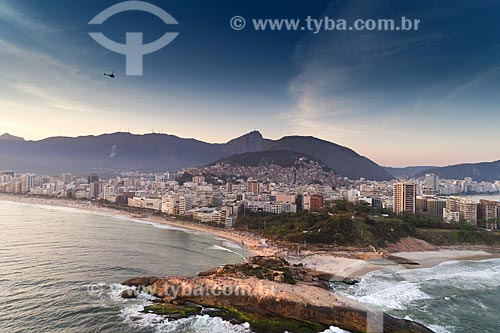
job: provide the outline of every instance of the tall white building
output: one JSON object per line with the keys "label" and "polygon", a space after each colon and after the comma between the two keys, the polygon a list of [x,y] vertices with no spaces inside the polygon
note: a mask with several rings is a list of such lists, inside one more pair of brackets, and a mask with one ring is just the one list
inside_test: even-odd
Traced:
{"label": "tall white building", "polygon": [[424,180],[424,186],[428,188],[432,188],[435,192],[438,192],[439,188],[439,176],[435,175],[437,174],[426,174]]}
{"label": "tall white building", "polygon": [[178,196],[175,194],[171,194],[166,196],[162,197],[162,212],[171,215],[178,215]]}
{"label": "tall white building", "polygon": [[187,211],[191,210],[192,206],[192,199],[190,195],[183,195],[179,197],[179,215],[184,215],[188,212]]}

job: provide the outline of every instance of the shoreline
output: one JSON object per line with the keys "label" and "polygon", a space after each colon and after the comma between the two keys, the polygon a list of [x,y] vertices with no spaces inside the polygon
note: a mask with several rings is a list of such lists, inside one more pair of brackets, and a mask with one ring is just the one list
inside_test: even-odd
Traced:
{"label": "shoreline", "polygon": [[133,221],[139,221],[147,223],[155,223],[169,226],[183,230],[194,231],[210,235],[214,237],[227,240],[239,245],[243,242],[247,251],[252,255],[274,255],[275,251],[274,247],[262,248],[260,240],[255,236],[251,234],[238,231],[234,232],[225,229],[221,229],[188,221],[180,221],[170,218],[165,218],[151,215],[146,217],[137,217],[132,213],[119,209],[114,209],[95,205],[90,206],[87,201],[83,202],[67,199],[46,198],[14,195],[0,193],[0,201],[3,201],[33,205],[41,205],[51,207],[58,207],[74,209],[111,217],[123,217]]}
{"label": "shoreline", "polygon": [[[500,252],[492,251],[486,246],[437,247],[433,251],[417,251],[393,252],[394,256],[416,262],[420,265],[399,264],[375,253],[362,253],[363,260],[341,252],[326,252],[316,253],[308,251],[299,258],[292,258],[282,255],[292,264],[304,263],[305,267],[328,273],[345,278],[359,278],[373,271],[391,268],[397,270],[426,268],[433,267],[447,261],[460,260],[479,260],[500,258]],[[80,202],[75,200],[24,196],[0,193],[0,201],[4,201],[24,204],[68,208],[111,217],[123,217],[132,221],[139,221],[147,223],[155,223],[169,226],[183,230],[200,232],[218,238],[224,239],[239,245],[243,242],[247,251],[252,255],[271,256],[277,254],[277,248],[270,246],[263,248],[260,240],[256,235],[246,232],[215,228],[210,226],[188,221],[180,221],[170,218],[156,216],[138,217],[132,213],[124,210],[88,205],[89,201]]]}
{"label": "shoreline", "polygon": [[385,269],[402,270],[429,268],[437,266],[445,262],[458,261],[475,261],[500,258],[500,254],[488,252],[480,250],[459,250],[441,249],[437,251],[425,251],[403,252],[394,253],[394,255],[417,263],[419,265],[401,264],[385,259],[366,260],[341,257],[337,257],[331,254],[310,254],[299,260],[293,259],[289,261],[293,264],[304,263],[305,267],[333,274],[345,278],[358,279],[371,272]]}

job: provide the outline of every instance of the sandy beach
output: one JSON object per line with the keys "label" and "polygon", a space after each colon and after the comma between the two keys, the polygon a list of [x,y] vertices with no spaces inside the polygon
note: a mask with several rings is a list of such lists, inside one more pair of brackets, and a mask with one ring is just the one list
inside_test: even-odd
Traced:
{"label": "sandy beach", "polygon": [[0,200],[21,203],[36,205],[52,206],[69,208],[83,210],[96,214],[111,216],[120,216],[136,220],[168,225],[179,228],[210,234],[214,236],[228,240],[239,245],[243,242],[246,248],[254,255],[274,255],[275,251],[273,247],[264,248],[259,238],[250,233],[218,228],[187,221],[182,221],[171,218],[169,219],[157,216],[138,217],[131,213],[124,210],[114,209],[97,206],[97,204],[90,205],[88,201],[80,201],[64,199],[47,198],[0,194]]}
{"label": "sandy beach", "polygon": [[366,260],[338,257],[333,254],[315,254],[307,255],[299,260],[291,259],[291,263],[304,263],[306,267],[344,277],[353,278],[358,278],[372,271],[383,269],[392,269],[397,270],[426,268],[436,266],[443,262],[455,260],[480,260],[496,258],[500,257],[499,253],[492,253],[481,250],[460,250],[443,249],[436,251],[397,252],[392,255],[406,259],[418,263],[418,265],[413,265],[399,264],[382,258]]}
{"label": "sandy beach", "polygon": [[[304,263],[306,267],[329,273],[337,276],[353,278],[358,278],[372,271],[383,269],[406,269],[431,267],[450,260],[479,260],[500,257],[500,253],[492,253],[482,250],[448,249],[444,248],[436,251],[425,251],[397,252],[392,255],[414,261],[420,265],[402,265],[383,258],[380,254],[370,253],[369,258],[360,259],[352,258],[341,252],[323,253],[305,253],[300,258],[286,257],[292,264]],[[250,233],[225,229],[221,229],[197,223],[154,216],[139,218],[128,212],[123,210],[100,207],[95,204],[91,205],[86,201],[77,201],[73,200],[0,194],[0,200],[36,205],[55,206],[83,210],[102,215],[113,216],[119,216],[142,221],[168,225],[179,228],[205,233],[240,244],[243,242],[252,255],[274,255],[277,249],[271,246],[267,247],[262,247],[260,238]]]}
{"label": "sandy beach", "polygon": [[492,253],[481,250],[461,250],[441,249],[437,251],[408,252],[401,252],[393,253],[393,255],[417,262],[420,268],[432,267],[446,261],[459,260],[479,260],[490,259],[499,257],[498,253]]}
{"label": "sandy beach", "polygon": [[371,271],[398,266],[398,265],[389,262],[384,265],[379,265],[367,260],[355,259],[336,256],[333,254],[310,254],[312,255],[307,255],[299,259],[288,259],[292,264],[303,263],[305,267],[347,278],[353,278],[362,276]]}

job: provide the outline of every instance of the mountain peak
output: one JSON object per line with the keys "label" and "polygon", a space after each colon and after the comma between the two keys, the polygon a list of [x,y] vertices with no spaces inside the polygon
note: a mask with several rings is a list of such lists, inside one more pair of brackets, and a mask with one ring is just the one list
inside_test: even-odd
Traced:
{"label": "mountain peak", "polygon": [[255,130],[250,132],[249,132],[229,141],[228,143],[235,141],[246,139],[263,139],[263,135],[257,130]]}
{"label": "mountain peak", "polygon": [[0,140],[7,141],[24,141],[24,138],[20,137],[14,136],[8,133],[3,133],[5,134],[0,135]]}
{"label": "mountain peak", "polygon": [[[56,173],[61,172],[88,172],[105,169],[110,170],[136,170],[146,172],[155,172],[203,165],[236,154],[248,153],[243,158],[256,159],[265,164],[272,160],[277,161],[294,160],[294,156],[309,156],[322,163],[339,175],[353,179],[365,178],[372,180],[389,180],[393,177],[372,161],[343,146],[313,137],[290,136],[275,140],[265,139],[259,131],[252,131],[224,144],[213,144],[193,139],[187,139],[165,134],[151,134],[137,135],[129,133],[117,133],[76,137],[55,137],[37,141],[24,141],[9,134],[2,135],[0,143],[0,159],[3,168],[24,172]],[[266,151],[270,152],[259,154]]]}
{"label": "mountain peak", "polygon": [[234,154],[262,151],[264,148],[264,139],[262,135],[259,131],[252,131],[237,138],[233,139],[226,143],[226,146],[223,151],[231,155]]}

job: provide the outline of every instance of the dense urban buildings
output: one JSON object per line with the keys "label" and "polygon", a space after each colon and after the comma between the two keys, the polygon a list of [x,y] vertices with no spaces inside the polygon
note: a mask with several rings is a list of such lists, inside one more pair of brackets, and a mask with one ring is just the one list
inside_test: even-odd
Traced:
{"label": "dense urban buildings", "polygon": [[342,199],[352,203],[370,206],[376,211],[390,210],[396,213],[425,214],[438,218],[447,223],[462,222],[496,230],[500,216],[500,203],[492,200],[471,200],[471,194],[500,194],[500,181],[479,183],[470,178],[459,180],[441,179],[433,174],[426,174],[423,178],[404,181],[368,181],[364,179],[352,180],[318,170],[315,163],[299,165],[302,171],[308,171],[306,176],[297,173],[297,168],[285,168],[271,165],[267,167],[235,167],[227,165],[216,165],[209,167],[184,169],[177,172],[153,173],[123,173],[116,177],[106,178],[95,173],[77,176],[67,173],[59,175],[43,175],[5,171],[0,171],[0,192],[106,202],[142,210],[161,213],[172,216],[185,216],[200,222],[216,224],[222,227],[231,227],[239,216],[248,212],[281,213],[295,213],[302,210],[312,212],[321,211],[333,201]]}

